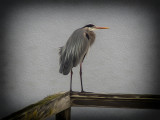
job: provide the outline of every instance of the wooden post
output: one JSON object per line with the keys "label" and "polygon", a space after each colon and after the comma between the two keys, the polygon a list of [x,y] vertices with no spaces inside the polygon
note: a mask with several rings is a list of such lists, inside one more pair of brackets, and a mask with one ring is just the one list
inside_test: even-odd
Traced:
{"label": "wooden post", "polygon": [[70,120],[71,118],[71,107],[63,111],[58,113],[57,115],[56,113],[56,120]]}

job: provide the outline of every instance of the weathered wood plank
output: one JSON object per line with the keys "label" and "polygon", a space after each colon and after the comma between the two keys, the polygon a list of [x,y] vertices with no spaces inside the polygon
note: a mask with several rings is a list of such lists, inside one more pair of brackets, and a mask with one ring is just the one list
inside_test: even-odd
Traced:
{"label": "weathered wood plank", "polygon": [[40,101],[25,108],[6,117],[1,120],[43,120],[53,115],[56,115],[56,118],[62,118],[65,120],[69,120],[70,118],[70,110],[67,108],[80,106],[81,107],[105,107],[110,108],[108,107],[117,108],[130,108],[149,109],[160,109],[160,95],[153,95],[145,94],[147,95],[137,94],[105,94],[93,93],[89,93],[71,92],[73,93],[67,92],[62,92],[64,93],[60,93],[49,96]]}
{"label": "weathered wood plank", "polygon": [[56,113],[56,120],[70,120],[71,118],[71,107],[63,111],[58,113],[57,115]]}
{"label": "weathered wood plank", "polygon": [[120,108],[130,108],[147,109],[160,109],[160,95],[150,95],[132,94],[107,94],[89,93],[83,93],[73,92],[71,95],[71,106],[76,107],[103,107]]}
{"label": "weathered wood plank", "polygon": [[62,92],[64,93],[60,93],[49,96],[40,101],[25,108],[8,116],[8,117],[1,119],[4,120],[43,120],[62,111],[68,108],[70,108],[70,93],[68,92]]}

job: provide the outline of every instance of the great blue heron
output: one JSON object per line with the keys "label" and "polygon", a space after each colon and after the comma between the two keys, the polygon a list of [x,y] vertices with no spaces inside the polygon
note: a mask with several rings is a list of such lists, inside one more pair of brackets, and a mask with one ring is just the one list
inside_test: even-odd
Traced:
{"label": "great blue heron", "polygon": [[98,27],[92,24],[89,24],[85,26],[74,31],[70,37],[65,45],[66,46],[60,47],[60,53],[59,51],[60,57],[60,61],[59,59],[60,67],[59,72],[65,75],[69,74],[69,72],[71,73],[70,82],[70,91],[72,91],[72,75],[73,73],[72,68],[77,66],[80,62],[80,74],[81,88],[81,92],[85,92],[83,91],[82,76],[82,63],[85,57],[90,46],[94,43],[95,39],[95,33],[93,31],[97,29],[110,29],[107,27]]}

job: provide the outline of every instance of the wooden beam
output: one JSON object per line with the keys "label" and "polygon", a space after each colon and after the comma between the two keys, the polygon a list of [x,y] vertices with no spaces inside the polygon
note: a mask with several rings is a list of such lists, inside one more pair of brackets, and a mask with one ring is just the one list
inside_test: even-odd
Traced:
{"label": "wooden beam", "polygon": [[78,107],[76,106],[83,107],[93,107],[120,108],[129,108],[148,109],[160,109],[160,95],[153,95],[131,94],[105,94],[93,93],[89,93],[71,92],[73,93],[67,92],[62,92],[64,93],[60,93],[49,96],[40,101],[25,108],[6,117],[1,120],[42,120],[47,118],[53,115],[56,115],[56,119],[59,120],[57,119],[69,120],[70,118],[70,107]]}
{"label": "wooden beam", "polygon": [[65,109],[70,108],[70,93],[68,92],[60,92],[62,93],[55,94],[47,97],[40,101],[25,108],[6,117],[1,120],[43,120],[62,111],[67,110]]}
{"label": "wooden beam", "polygon": [[71,118],[71,107],[63,111],[58,113],[57,115],[56,113],[56,120],[70,120]]}
{"label": "wooden beam", "polygon": [[160,95],[150,95],[132,94],[107,94],[89,93],[84,93],[74,92],[72,93],[71,94],[71,106],[76,107],[99,107],[116,108],[129,108],[146,109],[160,109]]}

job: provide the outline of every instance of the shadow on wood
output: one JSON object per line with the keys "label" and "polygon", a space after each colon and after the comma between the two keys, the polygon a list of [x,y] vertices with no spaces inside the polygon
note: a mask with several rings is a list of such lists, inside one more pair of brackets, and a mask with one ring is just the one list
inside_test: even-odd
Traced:
{"label": "shadow on wood", "polygon": [[89,93],[71,92],[73,93],[67,92],[62,92],[47,97],[40,101],[25,108],[6,117],[1,120],[31,120],[29,119],[36,120],[43,120],[53,115],[56,115],[56,120],[70,120],[71,116],[71,107],[103,107],[110,108],[108,107],[117,108],[128,108],[147,109],[160,109],[160,95],[153,95],[145,94],[147,95],[137,94],[105,94],[93,93]]}
{"label": "shadow on wood", "polygon": [[70,120],[71,118],[71,107],[63,111],[58,113],[57,115],[56,113],[56,120]]}

